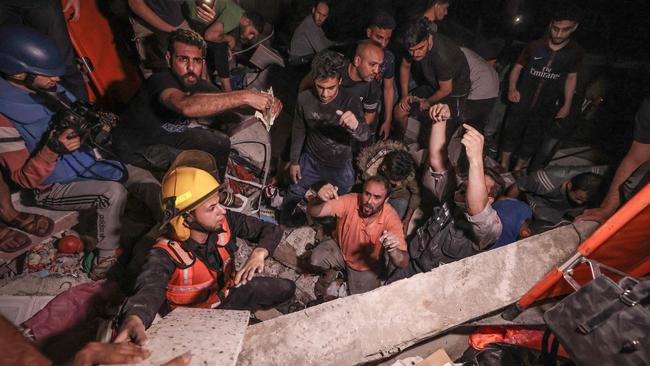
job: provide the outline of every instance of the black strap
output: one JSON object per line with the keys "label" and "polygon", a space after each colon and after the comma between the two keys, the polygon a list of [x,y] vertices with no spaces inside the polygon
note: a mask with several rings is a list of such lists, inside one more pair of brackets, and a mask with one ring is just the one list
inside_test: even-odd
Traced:
{"label": "black strap", "polygon": [[650,297],[650,280],[637,283],[636,285],[624,290],[619,296],[618,300],[613,301],[610,305],[592,317],[589,318],[584,322],[578,325],[578,331],[584,334],[589,334],[601,325],[612,315],[626,308],[635,306],[639,303],[644,301]]}
{"label": "black strap", "polygon": [[558,337],[554,337],[552,342],[550,352],[548,342],[552,333],[548,327],[543,334],[541,352],[541,361],[544,366],[555,366],[557,363],[557,355],[559,347],[559,342],[557,338]]}

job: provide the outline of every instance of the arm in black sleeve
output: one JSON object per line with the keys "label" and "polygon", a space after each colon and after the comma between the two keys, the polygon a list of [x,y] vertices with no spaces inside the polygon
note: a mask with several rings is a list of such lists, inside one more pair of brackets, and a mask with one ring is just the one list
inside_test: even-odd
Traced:
{"label": "arm in black sleeve", "polygon": [[304,119],[303,114],[303,110],[299,99],[298,104],[295,111],[294,116],[292,128],[292,139],[290,153],[290,160],[291,164],[298,165],[300,157],[303,147],[306,135],[306,128]]}
{"label": "arm in black sleeve", "polygon": [[133,295],[128,298],[123,311],[125,320],[129,315],[136,315],[141,318],[147,328],[150,326],[156,314],[165,300],[166,288],[176,266],[163,249],[153,248],[148,255],[142,271],[137,278]]}
{"label": "arm in black sleeve", "polygon": [[349,130],[353,138],[359,141],[366,141],[370,138],[371,132],[368,124],[363,121],[365,121],[364,112],[361,103],[355,102],[352,97],[348,103],[346,110],[353,112],[359,122],[357,128],[353,131]]}
{"label": "arm in black sleeve", "polygon": [[254,217],[245,215],[237,212],[227,211],[227,217],[232,233],[237,237],[257,243],[257,246],[268,250],[270,255],[272,255],[279,244],[283,234],[283,230],[278,226],[274,224],[266,222]]}
{"label": "arm in black sleeve", "polygon": [[354,131],[350,131],[353,138],[359,141],[367,141],[370,137],[370,129],[368,124],[364,122],[364,118],[358,119],[359,122],[357,127]]}

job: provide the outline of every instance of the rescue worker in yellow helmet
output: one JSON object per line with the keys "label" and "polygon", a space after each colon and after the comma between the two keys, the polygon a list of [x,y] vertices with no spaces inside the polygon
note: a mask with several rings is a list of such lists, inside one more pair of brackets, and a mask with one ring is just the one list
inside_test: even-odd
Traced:
{"label": "rescue worker in yellow helmet", "polygon": [[[278,305],[292,298],[296,285],[289,280],[253,276],[263,270],[265,258],[272,254],[279,243],[283,232],[277,225],[261,221],[257,218],[226,210],[219,204],[222,194],[220,185],[211,174],[201,169],[189,167],[177,167],[167,173],[162,182],[162,199],[165,216],[164,225],[168,224],[170,228],[169,235],[159,239],[150,252],[135,285],[135,293],[127,300],[122,313],[123,324],[114,342],[133,341],[140,345],[146,340],[145,329],[150,326],[156,314],[166,301],[168,306],[163,311],[177,306],[242,310],[254,310]],[[237,249],[235,237],[257,242],[257,246],[239,272],[234,269],[234,254]]]}

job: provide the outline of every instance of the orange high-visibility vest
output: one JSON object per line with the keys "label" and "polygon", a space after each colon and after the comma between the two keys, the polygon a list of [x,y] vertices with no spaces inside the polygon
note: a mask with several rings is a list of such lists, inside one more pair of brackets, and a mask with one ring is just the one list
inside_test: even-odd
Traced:
{"label": "orange high-visibility vest", "polygon": [[223,263],[223,272],[217,272],[210,269],[201,260],[197,260],[193,253],[183,249],[180,243],[164,238],[159,238],[154,248],[164,249],[175,264],[176,268],[170,279],[166,288],[166,298],[172,309],[178,306],[186,307],[215,308],[228,294],[229,289],[233,284],[236,271],[233,259],[225,246],[231,241],[231,233],[227,220],[224,220],[223,227],[224,232],[219,233],[217,243],[206,243],[206,245],[216,245],[218,253]]}

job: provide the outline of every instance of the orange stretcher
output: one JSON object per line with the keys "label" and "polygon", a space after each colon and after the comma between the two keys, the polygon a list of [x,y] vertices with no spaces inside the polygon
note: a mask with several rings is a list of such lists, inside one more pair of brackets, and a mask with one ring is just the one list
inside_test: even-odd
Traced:
{"label": "orange stretcher", "polygon": [[548,274],[517,301],[514,306],[506,310],[502,316],[506,319],[513,319],[522,311],[537,301],[570,293],[577,289],[601,273],[616,280],[626,275],[637,277],[643,276],[650,272],[650,184],[648,184],[593,233],[590,237],[580,244],[575,254],[563,264],[551,270]]}
{"label": "orange stretcher", "polygon": [[[124,106],[127,102],[140,87],[143,79],[139,70],[134,62],[120,55],[116,44],[116,40],[109,21],[98,6],[98,0],[85,0],[81,2],[80,17],[78,21],[74,22],[68,21],[67,23],[73,47],[82,66],[82,71],[86,76],[86,83],[90,101],[95,102],[108,109],[117,110]],[[68,13],[65,18],[69,19]]]}

